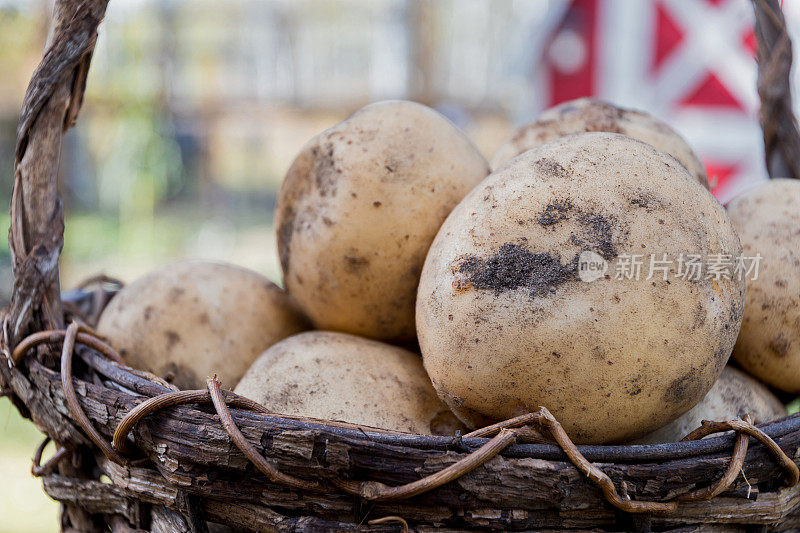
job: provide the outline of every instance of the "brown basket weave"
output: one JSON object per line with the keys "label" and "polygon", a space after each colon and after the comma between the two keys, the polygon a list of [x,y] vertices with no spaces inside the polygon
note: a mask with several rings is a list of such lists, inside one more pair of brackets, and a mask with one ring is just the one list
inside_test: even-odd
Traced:
{"label": "brown basket weave", "polygon": [[[779,529],[800,528],[800,491],[797,462],[800,445],[800,415],[756,427],[748,419],[708,423],[678,443],[632,446],[574,446],[556,420],[545,409],[462,436],[441,437],[400,434],[339,423],[286,417],[266,412],[264,408],[221,388],[213,377],[204,390],[182,392],[158,377],[125,366],[116,352],[90,329],[118,283],[103,277],[61,297],[57,263],[63,242],[63,214],[57,187],[57,170],[62,134],[77,118],[99,23],[104,15],[107,0],[56,0],[48,46],[27,90],[18,131],[10,237],[15,279],[12,303],[2,316],[0,390],[48,436],[34,455],[32,473],[42,478],[46,493],[62,503],[61,528],[66,531],[208,531],[222,524],[246,531],[352,530],[389,531],[415,529],[483,530],[580,529],[611,530],[729,529],[754,524]],[[789,85],[792,47],[776,0],[755,0],[763,129],[769,174],[800,177],[800,136],[791,108]],[[43,449],[52,440],[57,451],[42,465]],[[731,430],[735,432],[700,440],[704,436]]]}

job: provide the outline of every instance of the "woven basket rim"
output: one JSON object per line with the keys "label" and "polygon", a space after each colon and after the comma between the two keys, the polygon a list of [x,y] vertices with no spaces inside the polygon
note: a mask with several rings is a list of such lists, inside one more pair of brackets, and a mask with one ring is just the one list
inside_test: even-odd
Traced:
{"label": "woven basket rim", "polygon": [[[662,477],[678,478],[691,472],[691,481],[683,480],[670,486],[679,494],[693,486],[713,483],[727,464],[731,446],[738,437],[727,435],[697,441],[651,445],[582,445],[577,448],[590,461],[613,466],[618,484],[631,483],[631,494],[639,498],[650,482],[635,481],[638,469],[647,472],[657,468]],[[489,439],[480,437],[466,438],[389,433],[368,428],[354,429],[332,426],[323,421],[291,418],[231,408],[231,413],[236,424],[251,437],[263,431],[270,434],[273,440],[284,434],[310,438],[315,449],[318,441],[324,440],[325,446],[341,444],[349,446],[350,453],[359,454],[381,452],[403,455],[418,454],[429,459],[451,457],[457,449],[463,458],[487,443]],[[175,443],[169,440],[170,428],[187,426],[205,428],[214,425],[215,411],[187,405],[156,412],[140,422],[132,442],[154,462],[163,464],[195,461],[193,469],[200,469],[201,477],[223,475],[230,465],[208,458],[196,458],[184,450],[174,453],[165,450]],[[91,423],[108,433],[108,425],[115,425],[108,417],[112,409],[122,412],[137,404],[145,396],[157,396],[168,388],[159,384],[159,378],[107,360],[106,365],[116,367],[135,387],[136,381],[147,381],[150,385],[149,391],[115,390],[101,381],[93,383],[76,377],[72,381],[82,393],[81,403],[88,413]],[[531,474],[527,461],[534,460],[547,470],[558,467],[574,472],[574,468],[559,446],[543,444],[514,444],[499,452],[504,461],[513,461],[522,476]],[[35,360],[28,361],[32,386],[53,396],[53,404],[67,420],[71,416],[62,397],[64,393],[55,386],[61,378],[59,371],[46,368]],[[790,450],[800,445],[800,413],[760,427],[780,442],[790,441]],[[748,471],[754,482],[780,478],[780,472],[766,455],[763,446],[755,442],[748,450],[749,465],[760,464],[761,471]],[[431,493],[396,505],[393,509],[413,509],[429,501],[434,505],[441,505],[438,489]],[[697,509],[690,508],[688,518],[683,509],[662,519],[664,525],[700,519]],[[585,499],[580,503],[596,513],[607,505],[599,494],[593,501]],[[185,432],[186,438],[201,446],[205,437],[200,429]],[[261,436],[262,445],[258,451],[281,463],[286,460],[281,452],[267,451]],[[76,291],[72,302],[96,300],[92,292]],[[571,481],[572,490],[593,485],[586,478],[580,477]],[[776,503],[779,507],[778,516],[786,518],[793,506]],[[373,477],[388,482],[393,465]],[[489,488],[502,486],[506,479],[483,480]],[[651,488],[651,497],[663,502],[667,489],[662,487],[660,495]],[[245,466],[239,466],[240,476],[249,470],[245,459],[232,448]],[[214,490],[204,492],[198,486],[200,497],[209,498],[216,496]],[[522,526],[505,518],[497,522],[513,528]],[[158,468],[169,484],[177,482],[162,468]],[[752,509],[743,521],[754,520],[753,514],[764,511]],[[98,458],[106,469],[113,470],[112,462]],[[254,482],[259,486],[271,486],[267,480],[260,478]],[[100,353],[85,348],[97,360],[103,359]],[[127,479],[115,477],[114,482],[131,483]],[[583,525],[604,523],[595,518]],[[318,468],[308,463],[298,468]],[[789,498],[778,491],[775,498]],[[749,507],[743,497],[740,506]],[[471,504],[463,508],[476,510]],[[349,477],[358,470],[350,469]]]}

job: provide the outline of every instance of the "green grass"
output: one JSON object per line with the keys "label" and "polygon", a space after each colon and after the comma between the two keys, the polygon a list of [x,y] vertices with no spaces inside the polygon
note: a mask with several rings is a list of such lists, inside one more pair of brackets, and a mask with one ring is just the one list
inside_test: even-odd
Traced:
{"label": "green grass", "polygon": [[[2,486],[0,501],[0,533],[28,533],[53,532],[58,530],[58,504],[45,495],[42,489],[41,482],[30,475],[31,458],[36,448],[43,438],[30,420],[23,419],[7,398],[2,398],[0,402],[0,486]],[[52,453],[52,449],[48,447],[47,453]]]}
{"label": "green grass", "polygon": [[787,411],[789,415],[791,415],[800,412],[800,396],[792,401],[788,404],[787,405]]}

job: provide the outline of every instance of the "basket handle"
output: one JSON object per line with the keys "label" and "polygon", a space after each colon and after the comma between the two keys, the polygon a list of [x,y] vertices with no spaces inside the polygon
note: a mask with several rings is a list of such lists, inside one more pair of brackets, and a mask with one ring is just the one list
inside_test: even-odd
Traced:
{"label": "basket handle", "polygon": [[108,0],[56,0],[52,14],[50,31],[44,55],[27,88],[17,131],[9,240],[14,278],[12,301],[4,321],[3,330],[7,347],[11,348],[26,334],[37,330],[63,327],[58,270],[58,260],[63,244],[64,216],[58,189],[58,168],[62,135],[75,121],[81,106],[89,66],[97,35],[97,28],[104,15]]}
{"label": "basket handle", "polygon": [[757,87],[761,102],[760,117],[765,149],[765,161],[768,173],[771,178],[781,177],[800,178],[800,133],[792,108],[790,75],[792,63],[792,45],[778,0],[753,0],[756,21],[755,30],[757,41],[758,76]]}

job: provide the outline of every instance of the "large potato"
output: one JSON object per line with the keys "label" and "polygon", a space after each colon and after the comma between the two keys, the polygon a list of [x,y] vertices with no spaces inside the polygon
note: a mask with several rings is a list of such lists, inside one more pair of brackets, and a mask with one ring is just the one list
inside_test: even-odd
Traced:
{"label": "large potato", "polygon": [[[759,255],[757,279],[753,279],[755,270],[747,276],[747,296],[743,323],[733,355],[743,368],[766,383],[792,393],[800,393],[800,238],[800,182],[788,179],[774,179],[750,189],[728,204],[728,212],[740,236],[746,256],[751,258]],[[751,259],[746,266],[756,267]]]}
{"label": "large potato", "polygon": [[258,358],[236,387],[235,392],[254,400],[276,413],[329,420],[335,420],[390,430],[422,434],[452,434],[463,427],[457,419],[437,397],[418,355],[397,347],[343,333],[313,331],[291,337],[273,346]]}
{"label": "large potato", "polygon": [[[417,328],[425,365],[439,394],[460,418],[474,427],[546,406],[576,441],[597,443],[628,440],[663,425],[693,407],[711,388],[728,359],[741,323],[745,282],[734,279],[695,279],[695,272],[679,277],[678,260],[689,255],[738,254],[742,250],[735,232],[721,205],[673,158],[640,141],[619,134],[585,133],[565,137],[525,153],[489,176],[458,205],[444,223],[431,248],[422,273],[417,304]],[[672,260],[667,273],[656,270],[648,280],[650,253],[657,260]],[[607,262],[607,272],[578,268],[579,261]],[[628,268],[636,260],[644,262],[640,277]]]}
{"label": "large potato", "polygon": [[280,191],[275,220],[281,264],[286,287],[318,329],[336,330],[384,340],[406,340],[414,338],[414,305],[419,277],[425,255],[441,223],[467,192],[489,173],[486,161],[466,137],[440,114],[418,103],[391,101],[365,106],[348,119],[314,138],[304,147],[289,170]]}
{"label": "large potato", "polygon": [[703,420],[721,421],[740,418],[749,413],[753,415],[753,423],[758,424],[765,423],[786,416],[787,412],[785,407],[775,395],[766,387],[753,378],[731,366],[726,366],[716,383],[701,401],[694,407],[672,422],[636,441],[639,444],[676,442],[700,426]]}
{"label": "large potato", "polygon": [[542,113],[538,120],[518,129],[510,140],[498,149],[491,162],[492,169],[497,170],[503,163],[532,148],[567,135],[583,132],[606,132],[623,134],[637,139],[673,156],[705,187],[709,187],[705,166],[686,141],[674,130],[664,122],[644,112],[620,108],[605,102],[588,98],[582,98],[561,104]]}
{"label": "large potato", "polygon": [[307,329],[308,324],[284,291],[257,273],[233,265],[210,262],[182,262],[165,266],[139,279],[121,290],[111,301],[101,316],[97,328],[121,354],[129,365],[161,375],[173,375],[175,384],[182,388],[204,388],[206,378],[217,373],[227,386],[234,386],[253,361],[267,348],[286,337]]}

